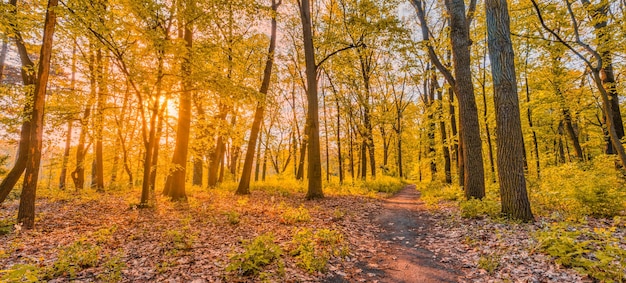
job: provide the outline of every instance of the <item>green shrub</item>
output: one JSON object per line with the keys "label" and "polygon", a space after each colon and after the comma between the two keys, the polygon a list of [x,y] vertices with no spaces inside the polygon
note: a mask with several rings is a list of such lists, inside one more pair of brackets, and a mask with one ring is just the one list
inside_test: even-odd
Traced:
{"label": "green shrub", "polygon": [[174,229],[166,231],[166,236],[167,242],[171,247],[174,252],[181,250],[187,250],[192,247],[195,240],[196,236],[190,229],[190,227],[185,227],[179,230]]}
{"label": "green shrub", "polygon": [[480,200],[471,198],[473,199],[461,201],[460,204],[461,216],[464,218],[480,218],[486,216],[493,218],[497,218],[500,213],[500,205],[497,201],[486,199]]}
{"label": "green shrub", "polygon": [[489,274],[493,274],[497,269],[500,265],[501,258],[499,255],[495,254],[490,254],[488,255],[484,255],[479,258],[477,265],[479,268],[483,269],[489,273]]}
{"label": "green shrub", "polygon": [[0,220],[0,235],[5,235],[11,233],[13,230],[15,225],[15,221],[12,219],[6,219],[4,220]]}
{"label": "green shrub", "polygon": [[279,176],[270,178],[265,181],[261,182],[256,182],[252,183],[251,188],[253,190],[260,190],[268,193],[277,195],[282,196],[288,196],[295,192],[302,193],[306,191],[305,187],[305,183],[291,178],[284,178]]}
{"label": "green shrub", "polygon": [[42,269],[36,265],[28,264],[14,264],[10,269],[4,270],[0,270],[0,274],[3,274],[0,277],[0,282],[25,282],[32,283],[39,282],[44,273]]}
{"label": "green shrub", "polygon": [[225,217],[226,216],[228,222],[233,225],[240,223],[240,215],[238,212],[234,211],[229,211],[224,213]]}
{"label": "green shrub", "polygon": [[389,194],[393,194],[401,190],[405,185],[400,179],[389,176],[381,176],[373,180],[368,180],[361,185],[370,191],[383,192]]}
{"label": "green shrub", "polygon": [[85,268],[97,266],[101,249],[99,246],[80,240],[79,240],[61,250],[56,261],[48,273],[49,276],[56,277],[64,275],[69,275],[71,279],[75,277],[77,272]]}
{"label": "green shrub", "polygon": [[542,178],[539,183],[539,187],[530,189],[531,202],[534,210],[540,214],[548,215],[558,211],[569,219],[577,219],[587,215],[598,217],[611,217],[619,214],[625,209],[626,197],[624,180],[620,175],[613,162],[614,158],[604,158],[600,157],[589,163],[569,163],[544,169],[542,173]]}
{"label": "green shrub", "polygon": [[349,249],[343,238],[342,234],[334,230],[325,229],[321,229],[314,233],[311,229],[305,228],[296,232],[291,243],[293,247],[290,252],[296,259],[299,267],[309,272],[325,271],[328,263],[331,257],[346,257],[349,253]]}
{"label": "green shrub", "polygon": [[462,189],[457,185],[444,184],[437,182],[433,182],[426,185],[423,185],[419,188],[421,193],[421,200],[424,201],[427,206],[432,207],[437,207],[440,201],[456,201],[464,199],[464,194]]}
{"label": "green shrub", "polygon": [[543,230],[535,233],[534,237],[536,237],[540,245],[540,249],[544,252],[555,258],[556,262],[565,266],[573,268],[580,272],[600,281],[605,282],[624,282],[626,271],[626,251],[621,246],[626,244],[623,240],[615,235],[616,227],[605,229],[598,228],[591,230],[580,225],[566,222],[557,222]]}
{"label": "green shrub", "polygon": [[126,269],[126,264],[123,260],[123,255],[120,251],[119,253],[114,255],[108,256],[103,265],[103,272],[97,275],[98,279],[104,282],[117,282],[121,281],[122,277],[122,270]]}
{"label": "green shrub", "polygon": [[308,210],[302,205],[301,205],[297,208],[287,207],[281,216],[281,222],[287,224],[293,224],[301,222],[309,222],[311,219],[311,217]]}
{"label": "green shrub", "polygon": [[239,274],[246,276],[259,274],[266,266],[277,262],[281,274],[284,270],[284,264],[281,259],[283,252],[279,245],[275,244],[273,234],[269,233],[258,236],[251,241],[244,242],[244,252],[238,254],[234,254],[230,256],[231,263],[227,266],[226,270],[229,272],[236,272]]}

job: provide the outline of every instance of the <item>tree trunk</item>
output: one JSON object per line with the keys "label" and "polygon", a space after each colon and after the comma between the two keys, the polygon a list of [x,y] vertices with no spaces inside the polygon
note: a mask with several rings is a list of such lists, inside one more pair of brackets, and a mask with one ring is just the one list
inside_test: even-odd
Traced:
{"label": "tree trunk", "polygon": [[496,184],[496,176],[493,150],[491,134],[489,125],[487,104],[486,91],[486,70],[487,48],[485,48],[483,54],[482,78],[481,85],[482,92],[483,112],[483,121],[485,125],[485,133],[487,138],[488,152],[489,161],[491,176],[491,181]]}
{"label": "tree trunk", "polygon": [[307,172],[308,180],[308,186],[306,199],[315,199],[324,197],[322,188],[320,142],[319,139],[319,128],[317,82],[317,68],[315,58],[315,52],[313,44],[312,23],[310,16],[311,12],[309,0],[301,0],[300,11],[303,30],[303,35],[307,85],[307,102],[308,106],[306,127],[308,136],[308,168]]}
{"label": "tree trunk", "polygon": [[[260,130],[257,143],[255,169],[255,182],[259,180],[260,165],[261,155],[262,133]],[[264,127],[263,126],[263,123],[261,123],[260,128]]]}
{"label": "tree trunk", "polygon": [[193,157],[193,172],[192,183],[194,186],[198,186],[201,187],[202,185],[203,171],[203,161],[201,157],[197,155]]}
{"label": "tree trunk", "polygon": [[[614,47],[613,44],[612,32],[608,30],[608,23],[610,7],[610,1],[602,0],[597,4],[593,4],[588,0],[581,0],[589,15],[593,19],[594,29],[597,45],[597,50],[602,59],[602,68],[600,71],[600,77],[603,85],[606,90],[609,97],[610,105],[604,105],[612,110],[613,123],[618,140],[624,138],[624,130],[619,103],[619,94],[617,90],[617,86],[613,69],[612,56],[611,52]],[[610,140],[606,143],[605,154],[617,154]]]}
{"label": "tree trunk", "polygon": [[[28,117],[22,123],[20,137],[16,159],[12,168],[0,184],[0,203],[3,202],[19,180],[26,167],[27,161],[28,150],[30,146],[30,140],[31,122]],[[25,87],[36,85],[36,79],[34,72],[34,63],[29,58],[27,49],[19,31],[13,26],[13,31],[17,49],[22,66],[21,71],[22,80]],[[23,112],[25,117],[31,116],[32,105],[26,102]],[[25,94],[27,101],[33,101],[33,91],[29,88],[25,88],[29,91]],[[17,8],[17,0],[10,0],[9,4],[14,7],[11,14],[15,15]]]}
{"label": "tree trunk", "polygon": [[439,125],[440,133],[442,141],[442,150],[443,154],[444,162],[445,184],[450,184],[452,183],[450,151],[449,151],[445,119],[443,119],[443,92],[439,86],[438,82],[435,79],[434,83],[436,84],[437,94],[437,99],[439,102],[437,106],[437,116],[439,121]]}
{"label": "tree trunk", "polygon": [[[303,180],[304,178],[304,167],[306,154],[308,146],[308,135],[309,127],[305,124],[304,131],[304,135],[302,139],[302,143],[300,147],[300,155],[296,177],[297,180]],[[307,119],[308,121],[308,117],[307,115]]]}
{"label": "tree trunk", "polygon": [[341,131],[340,126],[341,128],[341,122],[340,107],[338,99],[336,99],[336,108],[337,112],[336,129],[337,147],[338,153],[337,152],[338,157],[339,175],[339,183],[343,185],[344,177],[343,160],[341,148]]}
{"label": "tree trunk", "polygon": [[0,83],[2,80],[3,76],[3,72],[5,65],[6,55],[8,51],[8,39],[4,38],[3,41],[2,46],[0,52]]}
{"label": "tree trunk", "polygon": [[455,85],[455,91],[459,100],[459,112],[462,129],[459,133],[462,135],[464,171],[464,187],[467,200],[471,198],[482,199],[485,195],[485,186],[482,149],[478,119],[478,114],[474,94],[471,71],[470,54],[469,49],[471,42],[465,14],[465,4],[463,0],[446,0],[446,6],[450,16],[451,38],[455,76],[456,80]]}
{"label": "tree trunk", "polygon": [[529,203],[524,174],[523,151],[523,137],[521,127],[519,104],[518,98],[514,59],[509,26],[510,22],[506,0],[486,0],[485,5],[488,36],[488,43],[494,89],[494,103],[496,111],[496,121],[498,177],[500,185],[500,190],[502,209],[502,213],[514,219],[524,221],[532,221],[533,217]]}
{"label": "tree trunk", "polygon": [[69,158],[71,146],[73,120],[69,120],[68,122],[67,133],[66,137],[64,153],[62,159],[62,164],[61,171],[59,179],[59,189],[64,190],[66,186],[67,172],[67,165]]}
{"label": "tree trunk", "polygon": [[[182,59],[181,71],[182,75],[182,90],[179,96],[179,103],[178,116],[175,147],[172,159],[172,165],[173,169],[168,175],[165,184],[166,196],[173,201],[186,200],[186,171],[191,121],[192,104],[191,103],[193,83],[191,79],[191,68],[193,37],[193,25],[187,20],[185,20],[183,39],[185,43],[186,51]],[[185,1],[185,10],[189,11],[193,10],[192,1]],[[200,173],[202,169],[202,165],[200,162]]]}
{"label": "tree trunk", "polygon": [[367,170],[367,144],[366,140],[363,140],[361,144],[360,151],[360,163],[361,167],[360,171],[361,175],[361,179],[364,181],[366,180]]}
{"label": "tree trunk", "polygon": [[105,88],[103,80],[104,71],[103,64],[102,51],[99,47],[96,52],[96,65],[95,72],[97,88],[96,111],[94,124],[95,148],[94,146],[95,154],[95,180],[92,181],[92,188],[94,185],[98,192],[104,192],[104,176],[103,172],[104,170],[102,133],[103,129],[103,122],[104,96]]}
{"label": "tree trunk", "polygon": [[323,106],[324,120],[325,140],[325,144],[326,164],[326,181],[329,182],[330,180],[330,163],[329,148],[328,127],[326,105],[326,97],[323,93]]}
{"label": "tree trunk", "polygon": [[41,159],[42,139],[44,123],[44,118],[45,98],[50,66],[50,62],[52,51],[53,38],[56,21],[56,15],[55,10],[58,4],[58,0],[49,0],[44,24],[43,37],[38,70],[33,99],[33,107],[31,115],[30,147],[28,149],[28,154],[22,191],[18,212],[17,223],[21,223],[24,229],[31,229],[34,227],[35,214],[35,206],[36,192]]}
{"label": "tree trunk", "polygon": [[526,58],[525,73],[525,84],[526,96],[527,110],[526,112],[530,130],[531,129],[533,141],[533,145],[534,153],[537,178],[540,178],[541,174],[540,173],[540,162],[538,146],[537,136],[533,125],[532,114],[530,103],[530,89],[528,79],[528,72],[527,68],[528,62],[528,57]]}

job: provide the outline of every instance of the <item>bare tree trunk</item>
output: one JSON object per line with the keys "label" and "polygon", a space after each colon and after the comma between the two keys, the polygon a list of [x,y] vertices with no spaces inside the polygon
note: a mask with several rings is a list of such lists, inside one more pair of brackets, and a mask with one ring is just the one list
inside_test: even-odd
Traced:
{"label": "bare tree trunk", "polygon": [[[257,143],[255,169],[255,181],[258,181],[259,179],[260,166],[261,154],[262,133],[262,132],[260,130]],[[262,123],[260,126],[261,130],[263,126],[263,124]]]}
{"label": "bare tree trunk", "polygon": [[340,108],[339,101],[336,97],[335,103],[336,101],[336,109],[337,113],[336,122],[336,132],[338,155],[339,177],[339,184],[343,184],[344,179],[343,158],[341,149],[341,128],[340,130],[341,125],[341,121]]}
{"label": "bare tree trunk", "polygon": [[59,188],[63,190],[66,186],[67,172],[67,165],[69,158],[71,146],[72,128],[73,124],[73,120],[69,120],[68,122],[67,133],[66,137],[64,153],[63,155],[61,171],[59,179]]}
{"label": "bare tree trunk", "polygon": [[0,52],[0,82],[2,81],[3,75],[4,66],[5,66],[6,55],[8,51],[8,41],[9,41],[6,37],[3,41],[2,46]]}
{"label": "bare tree trunk", "polygon": [[[61,172],[59,178],[59,188],[63,190],[66,186],[67,174],[67,166],[69,159],[70,152],[71,146],[72,134],[73,122],[73,118],[70,118],[68,122],[68,128],[66,137],[65,146],[62,163]],[[72,54],[71,80],[70,85],[71,91],[75,91],[75,86],[76,64],[77,59],[76,57],[77,47],[74,43]]]}
{"label": "bare tree trunk", "polygon": [[[31,123],[30,119],[24,119],[21,126],[20,139],[18,146],[18,151],[14,165],[0,184],[0,203],[2,203],[14,187],[24,172],[27,162],[28,150],[30,146],[30,139]],[[22,67],[21,74],[23,83],[26,87],[35,85],[37,79],[34,73],[34,63],[29,58],[27,49],[19,31],[13,25],[14,36]],[[31,116],[32,104],[26,102],[23,112],[25,117]],[[25,95],[28,102],[33,100],[33,93],[30,87]],[[10,0],[9,4],[15,8],[12,11],[13,16],[16,12],[17,0]]]}
{"label": "bare tree trunk", "polygon": [[95,180],[92,180],[92,188],[95,184],[96,191],[100,192],[104,192],[104,176],[103,172],[104,170],[102,134],[103,126],[104,93],[105,89],[103,78],[103,61],[101,48],[97,48],[96,55],[95,74],[97,87],[96,112],[94,122],[95,134],[94,132],[95,140],[95,145],[94,149],[95,153]]}
{"label": "bare tree trunk", "polygon": [[41,159],[42,140],[44,123],[44,113],[46,89],[48,80],[52,50],[53,38],[56,21],[56,16],[55,9],[58,4],[58,0],[49,0],[44,25],[42,45],[40,54],[40,58],[32,105],[30,140],[31,144],[28,150],[28,154],[22,191],[18,212],[17,223],[21,223],[24,229],[32,229],[34,226],[35,214],[35,206],[36,192]]}
{"label": "bare tree trunk", "polygon": [[494,160],[493,148],[491,135],[488,117],[487,103],[486,92],[486,67],[487,49],[486,47],[483,56],[482,76],[481,87],[482,91],[483,113],[483,121],[485,125],[485,133],[487,138],[488,152],[489,161],[491,176],[491,181],[496,184],[496,176]]}
{"label": "bare tree trunk", "polygon": [[364,139],[361,144],[360,149],[360,163],[361,167],[360,171],[361,175],[361,179],[365,181],[366,180],[367,170],[367,142],[364,137]]}
{"label": "bare tree trunk", "polygon": [[443,92],[439,86],[438,82],[435,80],[436,87],[437,91],[437,99],[439,102],[437,108],[437,114],[439,122],[440,133],[442,140],[442,149],[444,160],[445,184],[452,184],[451,163],[450,152],[449,150],[445,119],[443,119]]}
{"label": "bare tree trunk", "polygon": [[[193,83],[191,79],[191,67],[193,39],[193,27],[189,20],[183,19],[185,23],[184,27],[183,38],[185,43],[186,51],[182,59],[181,71],[182,75],[182,91],[179,96],[179,105],[175,147],[172,159],[172,167],[174,168],[167,177],[164,190],[169,198],[174,201],[187,200],[186,191],[186,171],[190,132],[192,104],[192,93]],[[195,10],[191,1],[185,1],[185,10],[190,11]],[[200,171],[202,171],[202,165],[200,162]]]}
{"label": "bare tree trunk", "polygon": [[308,106],[306,127],[308,136],[308,168],[307,172],[308,182],[308,187],[306,197],[308,199],[315,199],[324,197],[322,190],[320,142],[319,139],[319,131],[317,75],[317,68],[315,58],[315,52],[313,44],[312,23],[310,16],[311,12],[309,0],[300,0],[300,11],[303,30],[303,37],[306,69],[307,87],[307,102]]}
{"label": "bare tree trunk", "polygon": [[329,182],[330,180],[330,166],[329,145],[329,141],[328,136],[329,136],[328,132],[326,104],[326,97],[323,93],[322,97],[323,99],[323,106],[324,120],[325,140],[325,144],[326,164],[326,181]]}
{"label": "bare tree trunk", "polygon": [[[264,97],[258,102],[255,110],[254,119],[252,124],[245,157],[242,174],[236,193],[239,195],[250,194],[250,182],[252,166],[254,159],[256,145],[259,140],[259,136],[264,116],[266,99],[265,97],[269,89],[271,79],[271,75],[274,58],[274,54],[276,43],[277,24],[276,19],[276,10],[280,4],[273,0],[272,4],[271,35],[265,67],[262,81],[260,91]],[[257,157],[257,166],[259,161]]]}
{"label": "bare tree trunk", "polygon": [[[614,47],[612,44],[612,32],[608,30],[608,23],[610,8],[610,1],[606,0],[602,0],[597,4],[593,4],[588,0],[581,0],[581,2],[586,9],[590,17],[593,19],[594,29],[597,45],[597,50],[602,59],[602,68],[600,71],[600,77],[603,85],[607,92],[609,98],[610,104],[605,106],[611,110],[613,119],[612,124],[614,125],[617,138],[621,140],[624,136],[624,130],[619,103],[619,94],[617,90],[617,86],[613,69],[612,55],[611,52]],[[605,148],[605,153],[610,154],[617,154],[609,138]]]}
{"label": "bare tree trunk", "polygon": [[526,183],[524,175],[523,150],[523,137],[521,127],[520,113],[515,70],[514,55],[510,35],[510,22],[506,0],[486,0],[485,5],[488,36],[488,43],[494,89],[494,103],[496,110],[496,122],[498,175],[502,207],[502,213],[514,219],[525,221],[534,221],[526,189]]}
{"label": "bare tree trunk", "polygon": [[530,95],[530,89],[528,79],[528,53],[527,55],[525,65],[525,77],[524,75],[525,83],[526,97],[527,109],[526,114],[528,120],[529,126],[531,130],[533,139],[533,145],[534,153],[537,178],[540,178],[541,174],[539,152],[538,148],[538,144],[536,132],[533,125],[532,114],[530,103],[531,100]]}

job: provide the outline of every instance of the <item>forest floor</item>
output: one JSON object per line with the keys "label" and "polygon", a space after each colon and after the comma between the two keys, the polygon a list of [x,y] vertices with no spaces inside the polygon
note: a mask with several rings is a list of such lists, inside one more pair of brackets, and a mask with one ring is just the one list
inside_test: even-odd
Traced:
{"label": "forest floor", "polygon": [[[538,245],[530,235],[543,224],[518,224],[487,219],[463,219],[456,207],[443,205],[434,210],[425,206],[414,185],[408,185],[394,196],[389,198],[382,194],[366,196],[330,194],[323,200],[303,202],[304,194],[281,191],[253,191],[250,196],[239,197],[226,190],[194,189],[187,203],[172,203],[159,197],[155,209],[137,209],[133,203],[138,194],[125,192],[64,194],[42,198],[37,202],[36,230],[24,231],[14,226],[5,226],[0,241],[0,278],[38,279],[53,282],[90,282],[94,281],[153,282],[305,282],[571,282],[588,281],[574,271],[555,264],[549,256],[536,251]],[[0,220],[8,224],[17,214],[18,200],[4,203],[0,210]],[[264,236],[270,236],[269,244],[249,245]],[[275,257],[261,257],[275,251]]]}

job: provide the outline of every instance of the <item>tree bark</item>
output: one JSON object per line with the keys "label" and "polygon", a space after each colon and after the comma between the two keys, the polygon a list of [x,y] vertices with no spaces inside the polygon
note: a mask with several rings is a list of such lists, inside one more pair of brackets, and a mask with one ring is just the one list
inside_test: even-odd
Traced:
{"label": "tree bark", "polygon": [[276,14],[278,6],[281,4],[282,0],[279,1],[273,0],[272,5],[271,32],[270,43],[261,85],[259,92],[263,95],[261,99],[257,104],[251,129],[245,156],[242,174],[236,193],[238,195],[250,194],[250,182],[256,146],[264,117],[266,98],[270,86],[272,70],[274,59],[275,45],[276,47],[277,27]]}
{"label": "tree bark", "polygon": [[[613,40],[611,31],[608,30],[608,23],[610,7],[610,1],[606,0],[600,0],[598,4],[593,4],[588,0],[580,0],[591,18],[594,25],[594,32],[596,37],[597,47],[597,51],[600,55],[602,59],[602,67],[600,70],[600,77],[603,85],[607,92],[609,98],[610,104],[605,106],[611,110],[613,119],[612,124],[614,125],[617,138],[621,140],[625,136],[619,101],[619,94],[617,90],[617,86],[613,69],[612,55],[611,52],[614,47],[611,43]],[[605,148],[605,154],[618,154],[609,138]]]}
{"label": "tree bark", "polygon": [[45,96],[49,74],[54,32],[56,21],[56,16],[55,9],[58,5],[58,0],[49,0],[47,6],[47,10],[44,24],[43,37],[38,70],[33,99],[33,107],[31,115],[31,125],[30,138],[31,144],[28,150],[28,154],[22,191],[18,212],[17,223],[21,223],[24,229],[31,229],[34,227],[35,213],[35,206],[36,192],[41,159],[42,140],[44,123]]}
{"label": "tree bark", "polygon": [[308,181],[308,186],[306,199],[315,199],[324,197],[322,189],[321,155],[320,153],[318,100],[317,77],[317,68],[315,58],[315,52],[313,44],[312,23],[310,15],[311,11],[309,0],[300,0],[300,12],[303,30],[303,35],[305,59],[307,86],[307,111],[308,157],[308,167],[307,171]]}
{"label": "tree bark", "polygon": [[[185,182],[189,144],[191,120],[192,103],[191,103],[193,83],[191,79],[191,67],[193,40],[193,25],[187,20],[185,20],[183,39],[185,43],[186,51],[183,57],[181,66],[182,80],[182,90],[179,96],[179,103],[178,116],[175,147],[172,159],[172,165],[173,169],[169,174],[165,183],[166,196],[173,201],[184,201],[187,199],[186,192],[186,182]],[[193,2],[189,0],[185,2],[185,11],[193,11]],[[201,163],[200,164],[200,171],[202,170]]]}
{"label": "tree bark", "polygon": [[0,82],[2,81],[4,68],[5,66],[6,55],[8,51],[8,39],[4,38],[3,41],[2,46],[0,52]]}
{"label": "tree bark", "polygon": [[94,126],[95,146],[94,148],[95,152],[95,180],[92,180],[92,188],[94,185],[98,192],[104,192],[104,176],[103,144],[102,140],[103,124],[104,94],[105,88],[103,80],[104,71],[103,64],[102,51],[99,47],[96,52],[96,67],[95,72],[97,88],[96,110],[95,121],[94,120],[95,128]]}
{"label": "tree bark", "polygon": [[[13,189],[24,172],[27,162],[27,157],[30,144],[31,121],[28,117],[22,123],[16,159],[13,167],[5,177],[0,184],[0,203],[2,203]],[[14,24],[12,27],[14,32],[16,45],[22,66],[21,73],[23,83],[27,90],[26,97],[27,101],[33,101],[34,92],[28,86],[35,86],[37,79],[34,73],[34,63],[30,60],[26,47],[19,31]],[[32,112],[32,103],[26,103],[23,112],[25,117],[31,116]],[[17,0],[10,0],[8,3],[14,7],[13,13],[14,15],[17,8]]]}
{"label": "tree bark", "polygon": [[526,183],[524,174],[523,143],[517,88],[514,59],[514,54],[510,37],[510,22],[506,0],[486,0],[485,5],[488,36],[488,43],[494,89],[494,103],[496,110],[497,159],[502,209],[502,213],[514,219],[524,221],[534,221],[526,188]]}
{"label": "tree bark", "polygon": [[61,171],[59,179],[59,189],[63,190],[66,188],[67,170],[67,165],[69,158],[71,146],[73,120],[70,119],[67,124],[68,124],[67,129],[67,133],[65,143],[64,153],[62,159],[62,164]]}
{"label": "tree bark", "polygon": [[478,114],[475,99],[471,71],[470,54],[469,49],[471,42],[466,24],[465,5],[463,0],[446,0],[446,6],[450,16],[451,38],[455,76],[455,92],[459,101],[459,112],[462,129],[459,133],[462,135],[464,171],[464,183],[465,195],[467,199],[473,198],[482,199],[485,195],[485,186],[482,149],[478,119]]}

